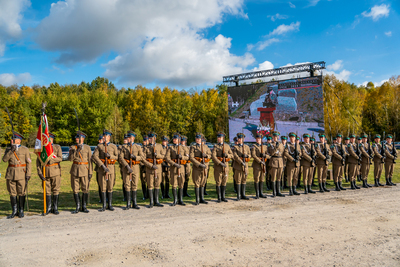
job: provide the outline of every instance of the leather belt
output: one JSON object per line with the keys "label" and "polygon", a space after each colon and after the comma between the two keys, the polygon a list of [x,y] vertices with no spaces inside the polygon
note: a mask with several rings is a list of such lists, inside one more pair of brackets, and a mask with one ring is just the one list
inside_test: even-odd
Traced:
{"label": "leather belt", "polygon": [[283,158],[280,156],[272,156],[272,158]]}
{"label": "leather belt", "polygon": [[13,165],[9,164],[8,167],[25,167],[26,165],[27,164],[23,164]]}
{"label": "leather belt", "polygon": [[73,164],[80,165],[88,165],[88,162],[75,162],[74,160]]}
{"label": "leather belt", "polygon": [[49,164],[45,166],[47,167],[56,166],[60,164],[58,163],[53,163],[55,164]]}

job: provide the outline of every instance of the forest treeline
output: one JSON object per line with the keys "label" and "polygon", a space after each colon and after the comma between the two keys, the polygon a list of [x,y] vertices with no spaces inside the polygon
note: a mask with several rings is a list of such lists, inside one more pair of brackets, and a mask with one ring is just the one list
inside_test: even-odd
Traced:
{"label": "forest treeline", "polygon": [[[218,85],[214,88],[198,91],[192,89],[188,91],[156,87],[152,89],[139,85],[134,88],[126,88],[117,89],[114,84],[105,78],[98,77],[89,83],[71,84],[61,85],[54,83],[47,86],[0,86],[0,144],[5,145],[9,142],[11,135],[11,128],[5,106],[9,108],[14,124],[14,129],[24,135],[26,145],[33,147],[41,114],[41,102],[47,102],[46,113],[48,117],[50,131],[57,135],[56,142],[62,145],[72,144],[77,127],[74,108],[77,110],[82,130],[88,135],[87,143],[93,145],[97,143],[97,138],[104,128],[111,130],[114,134],[114,143],[121,143],[125,132],[131,129],[138,134],[137,141],[142,142],[142,135],[151,130],[155,131],[159,137],[166,135],[171,136],[175,131],[187,136],[190,141],[194,140],[194,136],[197,131],[202,132],[210,142],[216,142],[216,132],[221,131],[228,133],[228,120],[227,89],[226,85]],[[325,129],[328,136],[339,132],[346,135],[351,132],[358,133],[364,132],[373,134],[378,133],[400,133],[399,116],[400,76],[393,78],[376,88],[373,83],[368,83],[365,87],[338,80],[332,75],[325,75],[323,85],[324,91]]]}

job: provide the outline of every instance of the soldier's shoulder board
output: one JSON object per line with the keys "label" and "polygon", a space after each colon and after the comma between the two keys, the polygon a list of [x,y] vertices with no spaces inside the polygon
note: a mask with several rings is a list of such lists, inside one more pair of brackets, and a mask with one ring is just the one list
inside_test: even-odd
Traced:
{"label": "soldier's shoulder board", "polygon": [[330,147],[331,148],[335,148],[335,145],[332,144]]}
{"label": "soldier's shoulder board", "polygon": [[376,146],[377,145],[373,144],[372,147],[375,148]]}

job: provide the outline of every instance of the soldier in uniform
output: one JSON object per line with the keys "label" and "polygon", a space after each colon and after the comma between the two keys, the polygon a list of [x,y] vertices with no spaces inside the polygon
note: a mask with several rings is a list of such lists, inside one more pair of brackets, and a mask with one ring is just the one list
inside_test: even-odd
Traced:
{"label": "soldier in uniform", "polygon": [[137,209],[141,209],[137,204],[137,191],[140,174],[140,162],[145,159],[142,148],[138,145],[134,143],[137,134],[133,131],[127,131],[127,143],[120,147],[119,160],[120,168],[122,171],[123,182],[125,190],[125,197],[127,204],[125,209],[129,210],[131,206],[131,195],[132,197],[132,208]]}
{"label": "soldier in uniform", "polygon": [[[206,180],[204,187],[204,195],[208,195],[207,190],[206,192],[207,187],[207,183],[210,171],[211,164],[210,166],[210,163],[207,167],[207,173],[206,171],[207,175]],[[206,142],[207,140],[203,134],[202,142],[204,146],[205,144],[207,147]],[[210,150],[212,154],[212,150],[210,148]]]}
{"label": "soldier in uniform", "polygon": [[314,159],[314,167],[312,167],[312,178],[311,176],[312,183],[312,187],[315,187],[316,186],[314,182],[314,180],[317,168],[315,167],[316,159],[316,155],[315,146],[316,142],[314,136],[311,136],[310,138],[310,142],[314,149],[315,154],[313,155],[315,156]]}
{"label": "soldier in uniform", "polygon": [[262,144],[262,135],[258,133],[255,136],[256,140],[256,144],[253,145],[251,149],[251,155],[254,159],[252,164],[253,170],[254,184],[256,195],[255,199],[256,198],[257,200],[260,196],[262,198],[266,198],[266,195],[263,194],[263,184],[264,178],[266,175],[266,164],[267,160],[271,157],[268,154],[267,150],[268,150],[267,146]]}
{"label": "soldier in uniform", "polygon": [[216,184],[217,200],[218,203],[222,202],[227,202],[226,197],[225,199],[226,186],[228,178],[229,170],[229,166],[228,161],[233,158],[233,154],[228,144],[224,142],[225,133],[221,132],[217,132],[217,144],[215,144],[212,153],[212,157],[214,164],[214,176]]}
{"label": "soldier in uniform", "polygon": [[385,159],[385,156],[382,150],[382,145],[380,142],[381,137],[378,133],[374,138],[375,143],[372,146],[373,151],[374,155],[374,175],[375,187],[384,186],[384,185],[380,183],[380,179],[382,172]]}
{"label": "soldier in uniform", "polygon": [[363,188],[368,188],[373,186],[369,185],[367,181],[371,163],[371,161],[373,158],[373,152],[371,146],[368,142],[368,135],[364,133],[361,137],[362,137],[362,140],[360,148],[361,153],[362,157],[361,164],[361,179],[363,183]]}
{"label": "soldier in uniform", "polygon": [[[237,137],[235,136],[233,139],[234,145],[231,149],[231,151],[233,150],[234,146],[238,145]],[[233,165],[235,161],[233,159],[231,165],[233,173],[233,178],[235,175],[235,168],[233,168]],[[237,193],[237,187],[235,181],[233,181],[234,189],[234,193],[238,194]]]}
{"label": "soldier in uniform", "polygon": [[248,174],[248,162],[250,161],[251,153],[250,148],[244,144],[244,140],[245,136],[243,133],[238,133],[237,136],[238,141],[238,145],[235,145],[233,150],[234,160],[233,168],[235,169],[234,180],[236,184],[237,188],[237,202],[241,199],[249,200],[245,193],[246,187],[246,182]]}
{"label": "soldier in uniform", "polygon": [[303,179],[304,189],[305,189],[304,193],[306,194],[310,193],[314,193],[316,192],[312,190],[312,181],[313,171],[315,164],[314,159],[315,161],[315,152],[314,147],[310,142],[310,135],[306,133],[303,136],[304,142],[301,146],[302,156],[300,164],[302,168]]}
{"label": "soldier in uniform", "polygon": [[[266,180],[267,190],[272,190],[271,182],[270,167],[270,160],[269,158],[266,162]],[[272,140],[272,136],[269,136],[268,134],[267,139],[267,147],[271,144]]]}
{"label": "soldier in uniform", "polygon": [[355,152],[359,149],[357,143],[356,145],[355,140],[356,136],[352,134],[351,136],[350,134],[350,142],[347,146],[347,150],[350,156],[348,158],[348,163],[349,173],[348,173],[352,191],[353,190],[361,188],[357,186],[356,181],[357,171],[359,163],[360,158],[358,154]]}
{"label": "soldier in uniform", "polygon": [[346,151],[345,145],[341,143],[342,139],[342,135],[338,133],[336,136],[336,140],[335,141],[331,146],[331,151],[333,156],[332,158],[333,172],[333,176],[335,187],[335,191],[337,191],[346,190],[346,189],[342,187],[343,172],[345,164],[346,159],[349,155]]}
{"label": "soldier in uniform", "polygon": [[[348,171],[349,169],[348,166],[349,168],[348,162],[348,158],[347,156],[345,160],[344,173],[345,181],[347,182],[351,181],[349,179]],[[347,149],[348,147],[349,142],[350,144],[350,137],[345,137],[344,140],[345,144],[344,142],[345,151],[347,154],[348,156],[349,154]]]}
{"label": "soldier in uniform", "polygon": [[99,144],[93,155],[93,157],[97,165],[100,166],[99,171],[100,179],[99,177],[101,187],[103,204],[101,209],[98,211],[103,212],[106,208],[106,196],[108,200],[108,209],[111,211],[115,210],[113,209],[112,202],[113,189],[115,178],[115,163],[118,159],[118,148],[114,144],[110,143],[112,132],[108,130],[103,130],[104,140],[104,144]]}
{"label": "soldier in uniform", "polygon": [[[173,196],[173,202],[172,206],[175,206],[177,203],[184,206],[186,205],[183,201],[183,191],[185,176],[185,169],[181,167],[184,166],[189,158],[186,152],[186,151],[180,143],[180,136],[177,132],[173,136],[173,145],[168,148],[166,156],[166,160],[170,167],[170,176],[172,188]],[[178,188],[178,194],[177,191],[177,186]]]}
{"label": "soldier in uniform", "polygon": [[357,181],[360,182],[361,182],[361,163],[362,157],[361,148],[362,138],[359,136],[356,137],[357,151],[358,156],[359,154],[360,159],[359,164],[357,166]]}
{"label": "soldier in uniform", "polygon": [[[124,144],[125,146],[128,142],[129,138],[127,134],[124,135],[123,145],[119,145],[118,148],[118,154],[120,154]],[[123,199],[124,203],[126,200],[126,194],[124,180],[122,183]],[[121,166],[120,164],[120,169],[119,167],[121,179],[123,180],[123,171]]]}
{"label": "soldier in uniform", "polygon": [[[61,184],[61,170],[60,163],[62,160],[62,153],[61,146],[53,144],[54,139],[56,135],[52,133],[49,133],[50,141],[52,145],[53,149],[53,153],[57,158],[50,158],[50,159],[45,167],[46,177],[44,177],[42,170],[42,165],[40,160],[38,157],[36,162],[37,170],[38,175],[42,181],[46,181],[46,213],[43,215],[46,215],[53,211],[53,213],[57,215],[59,214],[58,207],[58,203],[59,195]],[[51,196],[53,193],[53,199]],[[52,198],[53,200],[53,206],[52,203]]]}
{"label": "soldier in uniform", "polygon": [[[143,162],[145,161],[141,161],[140,164],[140,174],[141,184],[142,188],[143,200],[148,199],[148,191],[146,187],[146,167]],[[145,153],[145,150],[148,144],[148,136],[146,135],[143,136],[142,148],[142,152]]]}
{"label": "soldier in uniform", "polygon": [[392,135],[387,135],[386,139],[385,148],[385,156],[386,154],[385,161],[385,165],[384,163],[385,169],[385,173],[386,185],[391,186],[397,186],[392,181],[393,172],[394,168],[395,161],[397,158],[397,151],[393,143],[392,142],[393,138]]}
{"label": "soldier in uniform", "polygon": [[[184,168],[182,171],[185,179],[183,189],[183,196],[186,197],[190,197],[190,195],[188,193],[188,184],[190,176],[191,170],[190,160],[187,160],[186,164],[183,164]],[[185,154],[188,158],[189,157],[190,149],[188,145],[187,147],[187,137],[185,136],[181,136],[181,146],[184,151],[184,156]]]}
{"label": "soldier in uniform", "polygon": [[159,197],[160,185],[162,178],[162,164],[164,160],[165,156],[164,152],[165,152],[161,144],[156,143],[156,139],[157,135],[153,132],[150,132],[148,136],[149,140],[149,144],[146,146],[144,154],[145,154],[146,160],[144,163],[146,167],[146,183],[147,181],[149,199],[150,203],[149,208],[152,208],[154,204],[154,206],[163,207],[163,205],[159,203]]}
{"label": "soldier in uniform", "polygon": [[[162,198],[171,198],[169,194],[170,180],[169,175],[169,171],[170,167],[165,159],[162,164],[162,180],[160,185]],[[169,148],[168,145],[169,140],[168,136],[162,136],[162,140],[163,154],[166,155]]]}
{"label": "soldier in uniform", "polygon": [[[92,154],[91,150],[89,146],[84,144],[84,141],[87,135],[81,131],[78,131],[75,137],[76,141],[76,145],[70,146],[68,160],[73,162],[70,172],[71,176],[71,187],[73,192],[74,198],[76,205],[76,210],[71,213],[75,214],[81,211],[88,213],[87,207],[90,181],[92,177],[92,163],[91,158]],[[80,188],[83,193],[82,198],[82,208],[81,206],[79,192]]]}
{"label": "soldier in uniform", "polygon": [[189,158],[193,164],[193,170],[192,177],[195,188],[196,201],[196,205],[200,204],[198,203],[208,204],[208,202],[204,200],[204,188],[206,181],[208,166],[212,155],[210,150],[207,145],[203,145],[202,140],[203,137],[201,133],[196,133],[195,138],[196,144],[192,145],[190,148]]}
{"label": "soldier in uniform", "polygon": [[300,195],[296,190],[297,181],[301,158],[302,154],[300,146],[297,142],[296,144],[296,139],[297,135],[295,133],[291,132],[292,133],[289,133],[290,142],[287,143],[285,149],[284,155],[285,155],[287,159],[287,163],[286,167],[287,171],[287,175],[289,190],[289,196],[298,195]]}
{"label": "soldier in uniform", "polygon": [[[96,173],[96,181],[98,185],[99,202],[100,203],[102,203],[102,196],[101,191],[99,178],[98,171],[98,167],[96,163],[94,161],[92,157],[92,163],[94,163],[94,170]],[[99,144],[103,143],[103,135],[99,135],[98,141],[98,145]],[[96,146],[95,151],[97,148]]]}
{"label": "soldier in uniform", "polygon": [[329,192],[331,191],[326,188],[326,184],[327,172],[329,163],[332,153],[325,139],[325,134],[321,133],[320,135],[319,133],[320,143],[319,141],[316,145],[315,143],[315,149],[317,156],[316,161],[318,176],[319,188],[320,188],[319,192],[323,193],[325,192]]}
{"label": "soldier in uniform", "polygon": [[[285,155],[284,154],[282,158],[283,160],[283,164],[282,179],[282,184],[281,182],[282,189],[287,188],[287,169],[286,167],[287,163],[287,159]],[[284,147],[286,147],[287,141],[287,136],[281,136],[281,141]]]}
{"label": "soldier in uniform", "polygon": [[8,162],[8,165],[5,177],[6,181],[7,189],[10,195],[10,200],[12,209],[12,213],[7,217],[8,219],[13,218],[17,215],[20,218],[24,217],[24,209],[25,203],[26,187],[31,176],[31,160],[28,148],[21,145],[21,141],[23,140],[23,136],[17,132],[13,131],[13,138],[11,141],[11,147],[7,148],[2,158],[3,162]]}
{"label": "soldier in uniform", "polygon": [[272,135],[273,140],[268,148],[268,153],[271,157],[269,161],[270,169],[271,181],[271,185],[273,192],[272,197],[278,196],[283,197],[285,196],[280,192],[281,179],[283,174],[283,170],[284,166],[283,159],[285,147],[282,143],[278,142],[278,140],[280,133],[276,131],[274,131]]}

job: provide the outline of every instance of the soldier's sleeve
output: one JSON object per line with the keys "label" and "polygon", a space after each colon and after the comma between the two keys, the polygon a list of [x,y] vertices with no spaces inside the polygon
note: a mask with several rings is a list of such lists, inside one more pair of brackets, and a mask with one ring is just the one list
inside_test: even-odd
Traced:
{"label": "soldier's sleeve", "polygon": [[206,149],[206,153],[209,159],[211,159],[212,155],[210,148],[207,147],[209,146],[205,146]]}
{"label": "soldier's sleeve", "polygon": [[385,150],[385,154],[387,158],[394,159],[395,158],[390,152],[388,148],[386,146]]}
{"label": "soldier's sleeve", "polygon": [[381,154],[380,153],[379,154],[377,150],[377,146],[378,145],[374,144],[372,146],[373,153],[374,151],[374,156],[376,156],[380,159],[383,158]]}
{"label": "soldier's sleeve", "polygon": [[355,159],[359,159],[358,155],[354,152],[352,145],[349,144],[348,146],[348,150],[351,156],[355,158]]}
{"label": "soldier's sleeve", "polygon": [[40,160],[39,159],[38,157],[36,161],[36,166],[38,175],[41,174],[43,174]]}
{"label": "soldier's sleeve", "polygon": [[287,147],[285,147],[283,155],[291,162],[295,161],[293,160],[295,159],[291,156],[290,156],[288,148],[288,145],[285,146]]}
{"label": "soldier's sleeve", "polygon": [[147,160],[146,158],[147,154],[147,150],[152,149],[154,148],[150,147],[144,147],[144,151],[143,152],[144,156],[144,160],[142,162],[146,167],[150,168],[154,165],[148,161]]}
{"label": "soldier's sleeve", "polygon": [[233,159],[234,157],[232,150],[229,145],[227,145],[225,151],[225,152],[228,156],[228,158]]}
{"label": "soldier's sleeve", "polygon": [[361,149],[362,155],[367,158],[369,158],[370,157],[366,150],[365,149],[364,145],[359,149]]}
{"label": "soldier's sleeve", "polygon": [[185,153],[185,151],[183,147],[180,147],[180,153],[182,156],[182,160],[187,160],[185,161],[189,160],[189,156]]}
{"label": "soldier's sleeve", "polygon": [[243,162],[241,157],[239,157],[237,149],[235,148],[233,152],[234,158],[234,160],[240,164],[242,164],[242,162]]}
{"label": "soldier's sleeve", "polygon": [[138,155],[136,157],[136,161],[141,161],[142,163],[145,159],[145,156],[143,152],[143,150],[139,145],[138,148]]}
{"label": "soldier's sleeve", "polygon": [[12,153],[10,148],[7,148],[4,154],[2,159],[4,163],[5,162],[8,162],[10,160],[11,156],[13,153]]}
{"label": "soldier's sleeve", "polygon": [[68,159],[69,161],[73,161],[75,154],[74,156],[75,152],[75,146],[70,146],[69,150]]}
{"label": "soldier's sleeve", "polygon": [[123,146],[119,151],[119,157],[118,155],[119,160],[118,161],[121,167],[121,168],[125,168],[128,164],[126,161],[124,155],[125,157],[125,150],[124,152],[125,148]]}
{"label": "soldier's sleeve", "polygon": [[[375,151],[372,149],[370,149],[371,153],[371,154],[372,159],[375,155]],[[371,144],[368,145],[371,146]],[[370,146],[370,148],[371,148],[371,147]]]}
{"label": "soldier's sleeve", "polygon": [[332,152],[328,144],[325,144],[326,148],[327,151],[329,156],[332,156]]}
{"label": "soldier's sleeve", "polygon": [[99,147],[97,147],[94,152],[92,156],[92,159],[99,167],[103,165],[103,163],[100,159],[99,156],[100,152],[99,149],[100,151]]}
{"label": "soldier's sleeve", "polygon": [[332,153],[334,157],[341,161],[342,160],[342,156],[337,153],[337,150],[336,150],[334,145],[332,145],[331,148]]}
{"label": "soldier's sleeve", "polygon": [[251,151],[251,158],[252,156],[257,163],[261,163],[262,161],[257,155],[256,151],[256,147],[254,146],[252,146]]}
{"label": "soldier's sleeve", "polygon": [[[167,153],[168,147],[164,152],[164,150],[160,144],[161,147],[157,153],[156,159],[165,159],[166,151]],[[156,151],[157,149],[157,144],[156,146]]]}
{"label": "soldier's sleeve", "polygon": [[317,157],[322,159],[323,160],[327,159],[326,158],[322,153],[319,145],[318,144],[316,150],[315,148],[317,155]]}
{"label": "soldier's sleeve", "polygon": [[212,152],[212,158],[215,165],[217,165],[221,164],[221,161],[217,158],[216,147],[215,145],[214,148]]}
{"label": "soldier's sleeve", "polygon": [[299,158],[301,159],[303,156],[303,152],[302,152],[300,144],[298,144],[298,148]]}
{"label": "soldier's sleeve", "polygon": [[166,154],[165,159],[169,164],[173,165],[175,163],[171,158],[171,149],[168,149]]}
{"label": "soldier's sleeve", "polygon": [[93,173],[93,169],[92,162],[91,157],[92,159],[92,154],[91,150],[89,146],[87,146],[88,150],[87,148],[88,152],[87,153],[88,159],[88,175],[92,175]]}
{"label": "soldier's sleeve", "polygon": [[118,156],[119,152],[118,147],[116,145],[112,145],[114,146],[113,153],[110,153],[110,157],[111,155],[110,159],[114,160],[118,160]]}
{"label": "soldier's sleeve", "polygon": [[29,150],[30,149],[26,148],[26,153],[25,151],[26,155],[25,154],[26,162],[26,176],[32,177],[31,176],[31,159],[30,155]]}
{"label": "soldier's sleeve", "polygon": [[306,149],[302,146],[301,145],[302,157],[303,158],[309,162],[313,161],[312,160],[312,158],[303,150]]}
{"label": "soldier's sleeve", "polygon": [[201,163],[197,160],[195,158],[194,152],[195,148],[194,147],[190,147],[189,156],[192,163],[197,167],[199,167],[199,166]]}

